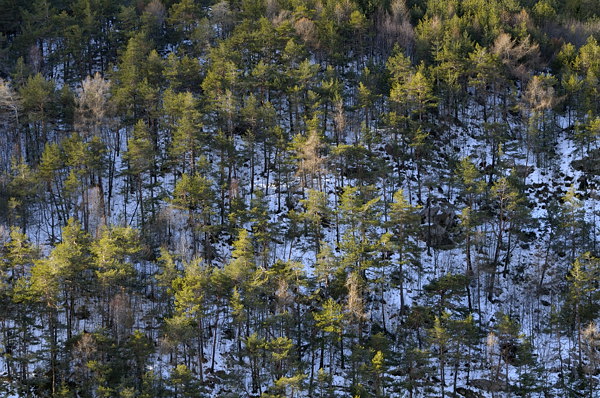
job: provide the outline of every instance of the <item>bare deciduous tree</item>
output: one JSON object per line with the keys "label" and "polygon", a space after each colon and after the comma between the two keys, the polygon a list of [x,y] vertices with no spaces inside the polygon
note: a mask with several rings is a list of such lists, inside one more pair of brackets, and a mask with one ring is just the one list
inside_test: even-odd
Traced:
{"label": "bare deciduous tree", "polygon": [[514,39],[507,33],[501,33],[494,42],[492,49],[493,53],[498,56],[511,74],[522,81],[527,81],[530,72],[539,66],[540,62],[540,49],[537,43],[532,43],[531,38],[528,36],[520,40]]}
{"label": "bare deciduous tree", "polygon": [[2,148],[6,148],[15,147],[13,155],[12,150],[6,150],[0,151],[3,156],[1,160],[3,168],[9,167],[11,156],[16,155],[18,160],[22,159],[22,142],[21,132],[19,128],[19,113],[21,109],[21,104],[20,99],[15,90],[11,87],[10,83],[0,79],[0,125],[4,126],[3,130],[7,132],[13,129],[17,131],[12,140],[9,134],[4,135],[0,144]]}
{"label": "bare deciduous tree", "polygon": [[112,109],[109,101],[110,95],[110,81],[103,79],[99,72],[92,77],[88,76],[83,82],[76,101],[77,106],[76,111],[75,127],[84,135],[91,136],[101,135],[102,126],[106,126],[109,121]]}

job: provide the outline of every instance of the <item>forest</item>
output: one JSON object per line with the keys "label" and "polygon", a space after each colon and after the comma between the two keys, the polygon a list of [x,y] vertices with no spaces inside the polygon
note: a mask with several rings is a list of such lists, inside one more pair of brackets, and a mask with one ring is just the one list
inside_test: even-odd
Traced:
{"label": "forest", "polygon": [[600,397],[600,43],[600,0],[0,0],[0,395],[6,397],[82,397],[415,398]]}

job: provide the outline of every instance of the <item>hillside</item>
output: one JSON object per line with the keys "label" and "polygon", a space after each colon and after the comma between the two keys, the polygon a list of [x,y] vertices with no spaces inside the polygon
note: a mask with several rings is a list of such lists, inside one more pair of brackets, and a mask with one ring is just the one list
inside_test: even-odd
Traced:
{"label": "hillside", "polygon": [[12,397],[593,397],[600,396],[600,248],[597,244],[600,191],[600,4],[598,0],[180,0],[74,0],[0,0],[0,395]]}

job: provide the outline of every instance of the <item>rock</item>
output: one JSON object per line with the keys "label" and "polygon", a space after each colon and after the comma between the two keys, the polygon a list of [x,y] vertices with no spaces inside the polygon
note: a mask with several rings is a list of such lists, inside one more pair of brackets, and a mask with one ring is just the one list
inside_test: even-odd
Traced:
{"label": "rock", "polygon": [[457,387],[456,390],[457,393],[466,398],[484,398],[484,395],[481,394],[472,390],[461,387]]}
{"label": "rock", "polygon": [[506,390],[506,386],[504,383],[491,381],[486,379],[475,379],[470,381],[470,385],[476,388],[483,390],[487,392],[493,392],[504,391]]}

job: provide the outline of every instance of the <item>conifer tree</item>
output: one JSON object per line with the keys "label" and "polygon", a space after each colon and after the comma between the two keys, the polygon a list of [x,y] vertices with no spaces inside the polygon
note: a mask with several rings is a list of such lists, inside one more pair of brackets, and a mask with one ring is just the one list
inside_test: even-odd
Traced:
{"label": "conifer tree", "polygon": [[[127,172],[133,180],[132,184],[135,188],[136,194],[136,203],[139,208],[140,220],[140,224],[143,231],[146,224],[148,210],[150,210],[150,219],[152,219],[155,212],[154,185],[156,185],[156,162],[157,158],[155,148],[150,134],[147,127],[143,121],[139,119],[134,128],[132,137],[127,141],[127,150],[124,154],[124,158],[128,163],[129,166]],[[150,187],[150,197],[147,204],[144,196],[144,192],[147,187]],[[146,209],[148,204],[150,209]]]}
{"label": "conifer tree", "polygon": [[566,305],[573,311],[569,318],[572,318],[575,333],[577,338],[577,343],[578,349],[577,353],[579,364],[582,364],[582,336],[584,325],[597,315],[598,309],[594,302],[599,293],[594,281],[598,278],[600,270],[598,259],[594,258],[588,251],[574,261],[567,277],[569,284],[567,295]]}
{"label": "conifer tree", "polygon": [[67,339],[70,339],[78,330],[75,313],[76,305],[80,298],[88,298],[94,292],[90,290],[96,283],[90,249],[90,237],[83,231],[80,223],[76,220],[71,218],[63,229],[61,242],[52,250],[47,261],[55,274],[61,290],[64,302],[63,306],[65,311]]}
{"label": "conifer tree", "polygon": [[449,315],[446,312],[441,318],[436,316],[433,327],[430,331],[430,336],[431,342],[435,349],[438,358],[438,362],[440,381],[440,388],[441,398],[445,397],[446,375],[447,348],[450,336],[445,326],[442,322],[442,319],[446,321]]}
{"label": "conifer tree", "polygon": [[203,250],[202,254],[206,261],[211,262],[213,257],[211,241],[213,232],[214,199],[214,193],[212,183],[209,179],[199,174],[189,175],[184,173],[181,178],[177,181],[173,195],[172,204],[179,208],[188,212],[188,226],[190,230],[192,238],[192,254],[196,253],[198,246],[198,231],[202,236]]}
{"label": "conifer tree", "polygon": [[26,159],[31,160],[37,160],[41,154],[43,147],[48,140],[48,134],[51,128],[50,124],[56,114],[57,92],[55,81],[47,80],[39,73],[35,75],[28,77],[26,82],[19,90],[23,110],[27,117],[25,121],[28,125],[26,140],[26,147],[29,151],[27,155]]}
{"label": "conifer tree", "polygon": [[0,324],[2,336],[3,357],[8,377],[14,377],[22,383],[27,383],[27,368],[30,360],[29,347],[35,340],[30,327],[34,320],[28,300],[21,300],[24,298],[23,285],[39,255],[38,250],[32,244],[27,236],[18,227],[13,227],[10,232],[9,240],[3,244],[1,255],[0,276],[0,301],[4,310],[0,319]]}
{"label": "conifer tree", "polygon": [[114,306],[110,304],[127,304],[128,297],[125,293],[131,291],[135,285],[137,272],[131,259],[141,250],[138,232],[130,227],[109,227],[105,226],[101,230],[97,239],[91,244],[91,251],[93,256],[95,277],[98,281],[102,306],[100,308],[103,326],[109,328],[118,328],[118,313],[115,313]]}
{"label": "conifer tree", "polygon": [[327,196],[324,192],[313,190],[308,190],[308,198],[300,201],[306,210],[299,215],[301,220],[305,222],[305,230],[307,235],[312,241],[314,248],[315,257],[321,252],[321,243],[324,237],[324,231],[326,224],[330,222],[331,215],[331,211],[328,205]]}
{"label": "conifer tree", "polygon": [[[325,343],[329,342],[328,353],[329,351],[328,363],[330,376],[335,374],[336,364],[334,361],[335,343],[342,343],[344,327],[344,313],[341,305],[337,303],[331,298],[324,302],[321,311],[313,313],[317,328],[321,330],[321,339],[320,368],[324,368],[325,352]],[[342,364],[343,369],[343,361],[344,353],[340,352]]]}
{"label": "conifer tree", "polygon": [[387,226],[390,230],[391,235],[390,240],[392,249],[397,256],[397,268],[391,276],[398,283],[400,299],[400,314],[404,314],[405,310],[405,294],[404,290],[407,272],[406,265],[419,267],[418,260],[419,250],[416,239],[419,234],[420,220],[420,216],[418,213],[418,207],[409,204],[404,195],[404,191],[400,188],[393,196],[394,202],[390,204],[389,217]]}
{"label": "conifer tree", "polygon": [[172,283],[172,287],[174,296],[175,311],[174,318],[183,318],[187,320],[190,326],[196,325],[197,329],[196,333],[191,332],[197,336],[196,360],[196,364],[198,371],[198,377],[201,383],[204,379],[204,347],[205,343],[204,334],[205,332],[204,321],[206,309],[206,292],[208,285],[210,275],[205,268],[201,266],[201,261],[197,259],[185,264],[183,275],[174,279]]}
{"label": "conifer tree", "polygon": [[184,173],[193,174],[198,170],[197,163],[202,147],[202,135],[200,118],[200,114],[198,110],[198,102],[193,96],[191,92],[175,93],[171,90],[167,90],[164,95],[164,110],[167,117],[169,127],[172,131],[172,136],[168,142],[169,147],[168,151],[176,170],[179,169]]}

